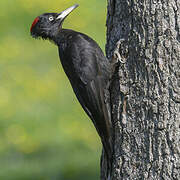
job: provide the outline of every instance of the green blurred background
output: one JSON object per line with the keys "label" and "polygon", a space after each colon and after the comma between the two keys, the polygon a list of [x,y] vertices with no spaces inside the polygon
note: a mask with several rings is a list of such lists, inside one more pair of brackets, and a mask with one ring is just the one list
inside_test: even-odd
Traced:
{"label": "green blurred background", "polygon": [[1,24],[0,31],[0,180],[32,180],[94,180],[99,179],[99,168],[101,149],[101,144],[96,132],[91,122],[78,103],[60,64],[56,46],[47,41],[32,39],[29,32],[31,24],[35,17],[45,12],[59,12],[77,3],[80,5],[66,20],[64,24],[64,28],[69,28],[86,33],[98,42],[104,51],[105,40],[106,1],[102,0],[97,1],[77,0],[79,1],[65,0],[0,0],[0,20]]}

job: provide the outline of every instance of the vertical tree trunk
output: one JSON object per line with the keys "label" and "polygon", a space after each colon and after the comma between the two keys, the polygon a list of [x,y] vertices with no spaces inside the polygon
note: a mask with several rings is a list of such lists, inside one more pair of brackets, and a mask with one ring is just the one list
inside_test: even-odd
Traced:
{"label": "vertical tree trunk", "polygon": [[[111,176],[111,180],[129,179],[127,180],[144,179],[156,180],[165,179],[163,180],[175,179],[180,180],[180,0],[108,0],[107,31],[107,40],[106,51],[108,59],[112,56],[119,40],[119,53],[121,57],[121,61],[117,65],[112,81],[111,90],[112,117],[114,128],[114,147],[113,168]],[[107,174],[103,171],[108,171],[105,166],[102,159],[102,174]],[[102,175],[101,180],[107,179],[106,175]]]}

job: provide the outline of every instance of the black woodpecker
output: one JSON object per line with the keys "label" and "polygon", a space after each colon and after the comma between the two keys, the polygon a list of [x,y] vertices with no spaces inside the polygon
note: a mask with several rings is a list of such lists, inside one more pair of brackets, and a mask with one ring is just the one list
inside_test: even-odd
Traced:
{"label": "black woodpecker", "polygon": [[60,59],[61,63],[66,74],[70,82],[74,92],[76,96],[84,110],[92,120],[95,127],[100,137],[106,154],[108,159],[111,159],[112,153],[112,132],[111,115],[110,108],[108,100],[109,92],[108,88],[109,84],[111,71],[110,64],[108,60],[104,55],[101,49],[96,42],[85,34],[68,29],[63,29],[62,26],[64,19],[79,5],[75,5],[59,13],[45,13],[35,18],[33,22],[30,30],[32,37],[37,38],[47,39],[54,42],[58,47]]}

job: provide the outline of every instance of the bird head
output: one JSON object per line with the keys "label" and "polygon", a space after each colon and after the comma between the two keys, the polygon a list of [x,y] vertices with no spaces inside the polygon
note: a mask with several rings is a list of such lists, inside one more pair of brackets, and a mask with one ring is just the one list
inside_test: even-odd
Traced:
{"label": "bird head", "polygon": [[32,37],[36,38],[40,37],[44,39],[50,39],[59,32],[62,27],[62,24],[65,18],[77,7],[78,7],[78,4],[75,5],[70,7],[60,13],[45,13],[35,18],[31,26],[30,30]]}

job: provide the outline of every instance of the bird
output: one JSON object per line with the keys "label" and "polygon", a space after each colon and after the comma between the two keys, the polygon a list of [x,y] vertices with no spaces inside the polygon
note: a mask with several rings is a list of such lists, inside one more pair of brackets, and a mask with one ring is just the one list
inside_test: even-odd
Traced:
{"label": "bird", "polygon": [[45,40],[50,40],[58,46],[60,61],[64,70],[64,71],[68,78],[75,94],[82,107],[92,121],[100,137],[106,155],[108,159],[112,159],[112,133],[111,110],[109,100],[109,88],[111,73],[110,63],[97,43],[91,38],[86,34],[69,29],[62,28],[63,23],[65,19],[73,10],[80,5],[76,4],[59,13],[45,13],[41,15],[36,17],[33,22],[30,29],[30,33],[33,38],[41,38]]}

